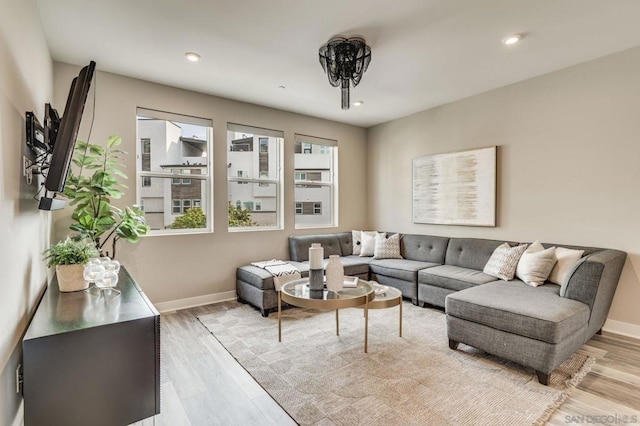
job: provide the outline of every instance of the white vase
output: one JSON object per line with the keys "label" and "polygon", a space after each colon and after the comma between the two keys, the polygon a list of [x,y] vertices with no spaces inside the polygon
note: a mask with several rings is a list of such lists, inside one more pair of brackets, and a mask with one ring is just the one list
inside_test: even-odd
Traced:
{"label": "white vase", "polygon": [[326,268],[326,285],[328,290],[336,292],[342,290],[343,286],[344,276],[344,269],[342,264],[338,255],[330,255]]}
{"label": "white vase", "polygon": [[72,292],[87,289],[89,284],[83,277],[84,265],[73,264],[75,265],[56,265],[56,273],[59,290],[62,292]]}

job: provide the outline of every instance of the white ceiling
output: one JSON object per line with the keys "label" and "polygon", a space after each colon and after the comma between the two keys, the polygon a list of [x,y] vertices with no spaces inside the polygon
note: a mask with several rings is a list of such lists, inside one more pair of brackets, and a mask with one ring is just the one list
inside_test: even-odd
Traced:
{"label": "white ceiling", "polygon": [[[54,60],[79,65],[95,59],[98,69],[200,92],[367,127],[632,47],[640,44],[640,0],[317,0],[37,0],[45,33]],[[334,35],[363,36],[372,47],[372,61],[359,86],[351,90],[351,101],[363,100],[365,105],[345,111],[340,109],[340,90],[330,86],[318,61],[318,48]],[[507,47],[500,42],[509,33],[524,33],[525,37],[518,45]],[[183,58],[186,51],[196,51],[203,57],[199,63],[190,63]]]}

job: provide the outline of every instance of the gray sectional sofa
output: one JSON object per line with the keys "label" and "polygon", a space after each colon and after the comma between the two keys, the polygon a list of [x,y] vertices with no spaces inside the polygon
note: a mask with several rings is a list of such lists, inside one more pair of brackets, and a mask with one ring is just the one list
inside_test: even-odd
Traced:
{"label": "gray sectional sofa", "polygon": [[[567,282],[561,286],[547,282],[539,287],[531,287],[519,280],[503,281],[482,272],[493,251],[505,241],[468,238],[451,238],[436,236],[406,234],[401,236],[401,259],[378,259],[353,255],[352,233],[345,232],[333,234],[296,236],[289,237],[290,261],[304,276],[308,276],[308,249],[312,243],[322,243],[326,259],[331,254],[340,255],[346,274],[376,281],[400,289],[405,298],[420,306],[430,305],[446,309],[449,346],[455,350],[461,342],[501,357],[535,369],[541,383],[547,384],[550,373],[603,327],[627,254],[619,250],[551,244],[542,244],[546,247],[555,246],[584,250],[584,255],[574,267]],[[239,301],[253,304],[266,316],[277,307],[277,297],[273,284],[273,277],[263,269],[249,265],[238,268],[236,289]]]}

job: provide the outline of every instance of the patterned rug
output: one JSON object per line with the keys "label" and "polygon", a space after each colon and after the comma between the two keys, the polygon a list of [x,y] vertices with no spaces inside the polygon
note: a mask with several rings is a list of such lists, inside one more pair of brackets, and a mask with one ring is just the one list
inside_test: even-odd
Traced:
{"label": "patterned rug", "polygon": [[454,351],[448,347],[444,312],[417,307],[407,302],[403,304],[403,337],[398,336],[398,307],[369,311],[369,346],[367,355],[363,352],[364,322],[363,311],[359,309],[340,310],[340,336],[335,336],[335,313],[294,308],[283,311],[282,342],[278,342],[277,312],[264,319],[253,307],[232,302],[216,305],[216,311],[199,317],[201,322],[229,352],[283,408],[298,423],[304,425],[509,425],[544,424],[591,368],[594,359],[578,352],[552,373],[550,386],[539,385],[533,370],[492,356],[465,345]]}

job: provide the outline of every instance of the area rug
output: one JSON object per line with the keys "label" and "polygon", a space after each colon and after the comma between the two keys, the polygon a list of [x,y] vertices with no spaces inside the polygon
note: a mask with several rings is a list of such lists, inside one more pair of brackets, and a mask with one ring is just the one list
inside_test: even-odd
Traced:
{"label": "area rug", "polygon": [[278,342],[277,312],[264,319],[253,307],[230,302],[214,306],[215,312],[199,316],[199,320],[227,350],[284,409],[298,423],[304,425],[514,425],[543,425],[589,370],[595,359],[578,352],[552,373],[550,387],[539,384],[533,370],[492,356],[465,345],[454,351],[448,347],[444,312],[421,308],[405,302],[403,306],[403,337],[398,337],[398,307],[369,311],[369,353],[363,353],[364,312],[359,309],[340,310],[340,336],[335,335],[335,313],[294,308],[283,311],[282,342]]}

